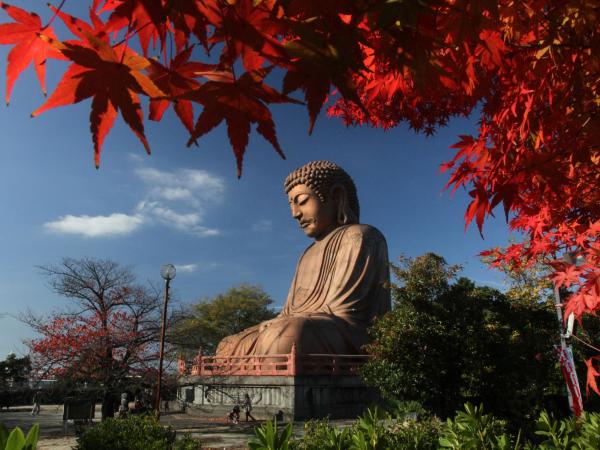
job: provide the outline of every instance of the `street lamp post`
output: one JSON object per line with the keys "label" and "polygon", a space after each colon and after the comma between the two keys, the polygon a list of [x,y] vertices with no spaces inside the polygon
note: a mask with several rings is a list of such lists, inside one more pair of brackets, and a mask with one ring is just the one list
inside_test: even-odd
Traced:
{"label": "street lamp post", "polygon": [[164,342],[166,327],[167,310],[169,294],[170,281],[175,278],[176,272],[175,266],[171,264],[166,264],[161,266],[160,272],[161,276],[165,281],[165,287],[164,302],[162,318],[162,324],[159,355],[159,363],[156,398],[156,415],[157,419],[160,419],[161,385],[162,381],[163,357],[164,347]]}

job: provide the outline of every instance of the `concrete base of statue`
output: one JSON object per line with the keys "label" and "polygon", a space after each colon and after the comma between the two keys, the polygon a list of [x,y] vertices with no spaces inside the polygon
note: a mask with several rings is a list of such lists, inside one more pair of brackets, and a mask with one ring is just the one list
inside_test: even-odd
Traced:
{"label": "concrete base of statue", "polygon": [[183,376],[179,382],[178,397],[187,414],[208,417],[227,417],[235,405],[241,406],[240,420],[246,420],[243,406],[246,393],[250,398],[252,405],[251,415],[257,419],[271,419],[275,417],[279,420],[292,421],[329,417],[333,419],[354,418],[361,414],[370,406],[378,402],[379,397],[376,391],[365,386],[359,377],[342,375],[334,376],[319,375],[275,376]]}

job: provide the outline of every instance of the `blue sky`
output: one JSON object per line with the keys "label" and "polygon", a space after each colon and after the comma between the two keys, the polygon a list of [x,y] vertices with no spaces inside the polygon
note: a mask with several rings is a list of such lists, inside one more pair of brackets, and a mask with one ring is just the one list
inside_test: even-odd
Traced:
{"label": "blue sky", "polygon": [[[25,352],[21,339],[31,336],[30,331],[11,316],[27,308],[44,313],[64,307],[69,303],[51,292],[36,266],[60,262],[61,257],[92,257],[110,259],[132,267],[140,281],[160,282],[159,265],[173,262],[179,269],[173,284],[175,296],[184,303],[211,296],[243,282],[261,285],[280,307],[285,298],[299,254],[310,243],[292,219],[281,184],[287,173],[313,159],[328,159],[341,165],[355,179],[361,204],[361,221],[378,227],[387,238],[391,260],[402,253],[415,257],[430,250],[465,266],[463,274],[480,283],[500,288],[503,276],[480,263],[477,254],[483,249],[507,243],[508,233],[503,216],[486,224],[483,241],[475,226],[464,231],[463,215],[470,197],[460,190],[453,196],[443,190],[448,175],[439,173],[439,164],[450,157],[458,135],[475,131],[475,121],[457,118],[431,138],[415,134],[403,126],[386,132],[369,128],[346,128],[340,121],[320,116],[312,136],[307,136],[308,122],[306,110],[300,106],[273,107],[279,139],[288,159],[282,160],[258,134],[252,132],[241,179],[236,178],[235,162],[223,125],[198,142],[199,148],[186,148],[187,134],[170,110],[161,123],[144,122],[154,154],[147,156],[141,144],[119,118],[105,142],[100,171],[94,168],[89,122],[89,101],[45,113],[32,120],[28,115],[45,101],[30,67],[16,82],[10,107],[0,107],[0,203],[3,208],[0,221],[0,313],[8,314],[0,319],[0,358],[12,351]],[[50,61],[47,80],[50,92],[59,80],[61,63]],[[4,93],[7,46],[0,48],[0,92]],[[39,2],[23,1],[13,3],[40,11]],[[66,11],[80,13],[81,3],[67,2]]]}

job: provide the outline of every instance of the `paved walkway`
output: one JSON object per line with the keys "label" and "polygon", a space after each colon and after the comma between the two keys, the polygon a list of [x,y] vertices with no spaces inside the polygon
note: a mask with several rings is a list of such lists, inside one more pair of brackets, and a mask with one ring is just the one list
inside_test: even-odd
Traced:
{"label": "paved walkway", "polygon": [[[193,437],[200,439],[204,448],[225,449],[245,449],[247,441],[253,436],[255,423],[228,424],[224,421],[218,421],[189,416],[185,414],[175,413],[168,413],[161,416],[161,423],[172,426],[179,433],[191,433]],[[19,426],[26,433],[34,423],[40,423],[40,441],[37,449],[70,450],[75,444],[76,440],[73,425],[69,425],[65,434],[62,418],[63,410],[62,405],[43,405],[39,416],[31,417],[30,408],[18,407],[0,411],[0,421],[9,429]],[[99,404],[96,409],[97,422],[100,416],[100,409]]]}

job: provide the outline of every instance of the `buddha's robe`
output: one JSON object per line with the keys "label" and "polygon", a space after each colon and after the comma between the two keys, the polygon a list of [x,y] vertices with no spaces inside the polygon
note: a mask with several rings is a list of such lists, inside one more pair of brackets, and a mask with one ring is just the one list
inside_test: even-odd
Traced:
{"label": "buddha's robe", "polygon": [[297,352],[303,354],[364,354],[362,346],[368,342],[367,330],[375,317],[380,317],[390,309],[389,274],[387,246],[383,235],[371,225],[355,224],[338,227],[323,239],[315,242],[307,248],[301,257],[284,307],[280,315],[275,318],[223,339],[217,349],[217,356],[288,354],[295,342]]}

